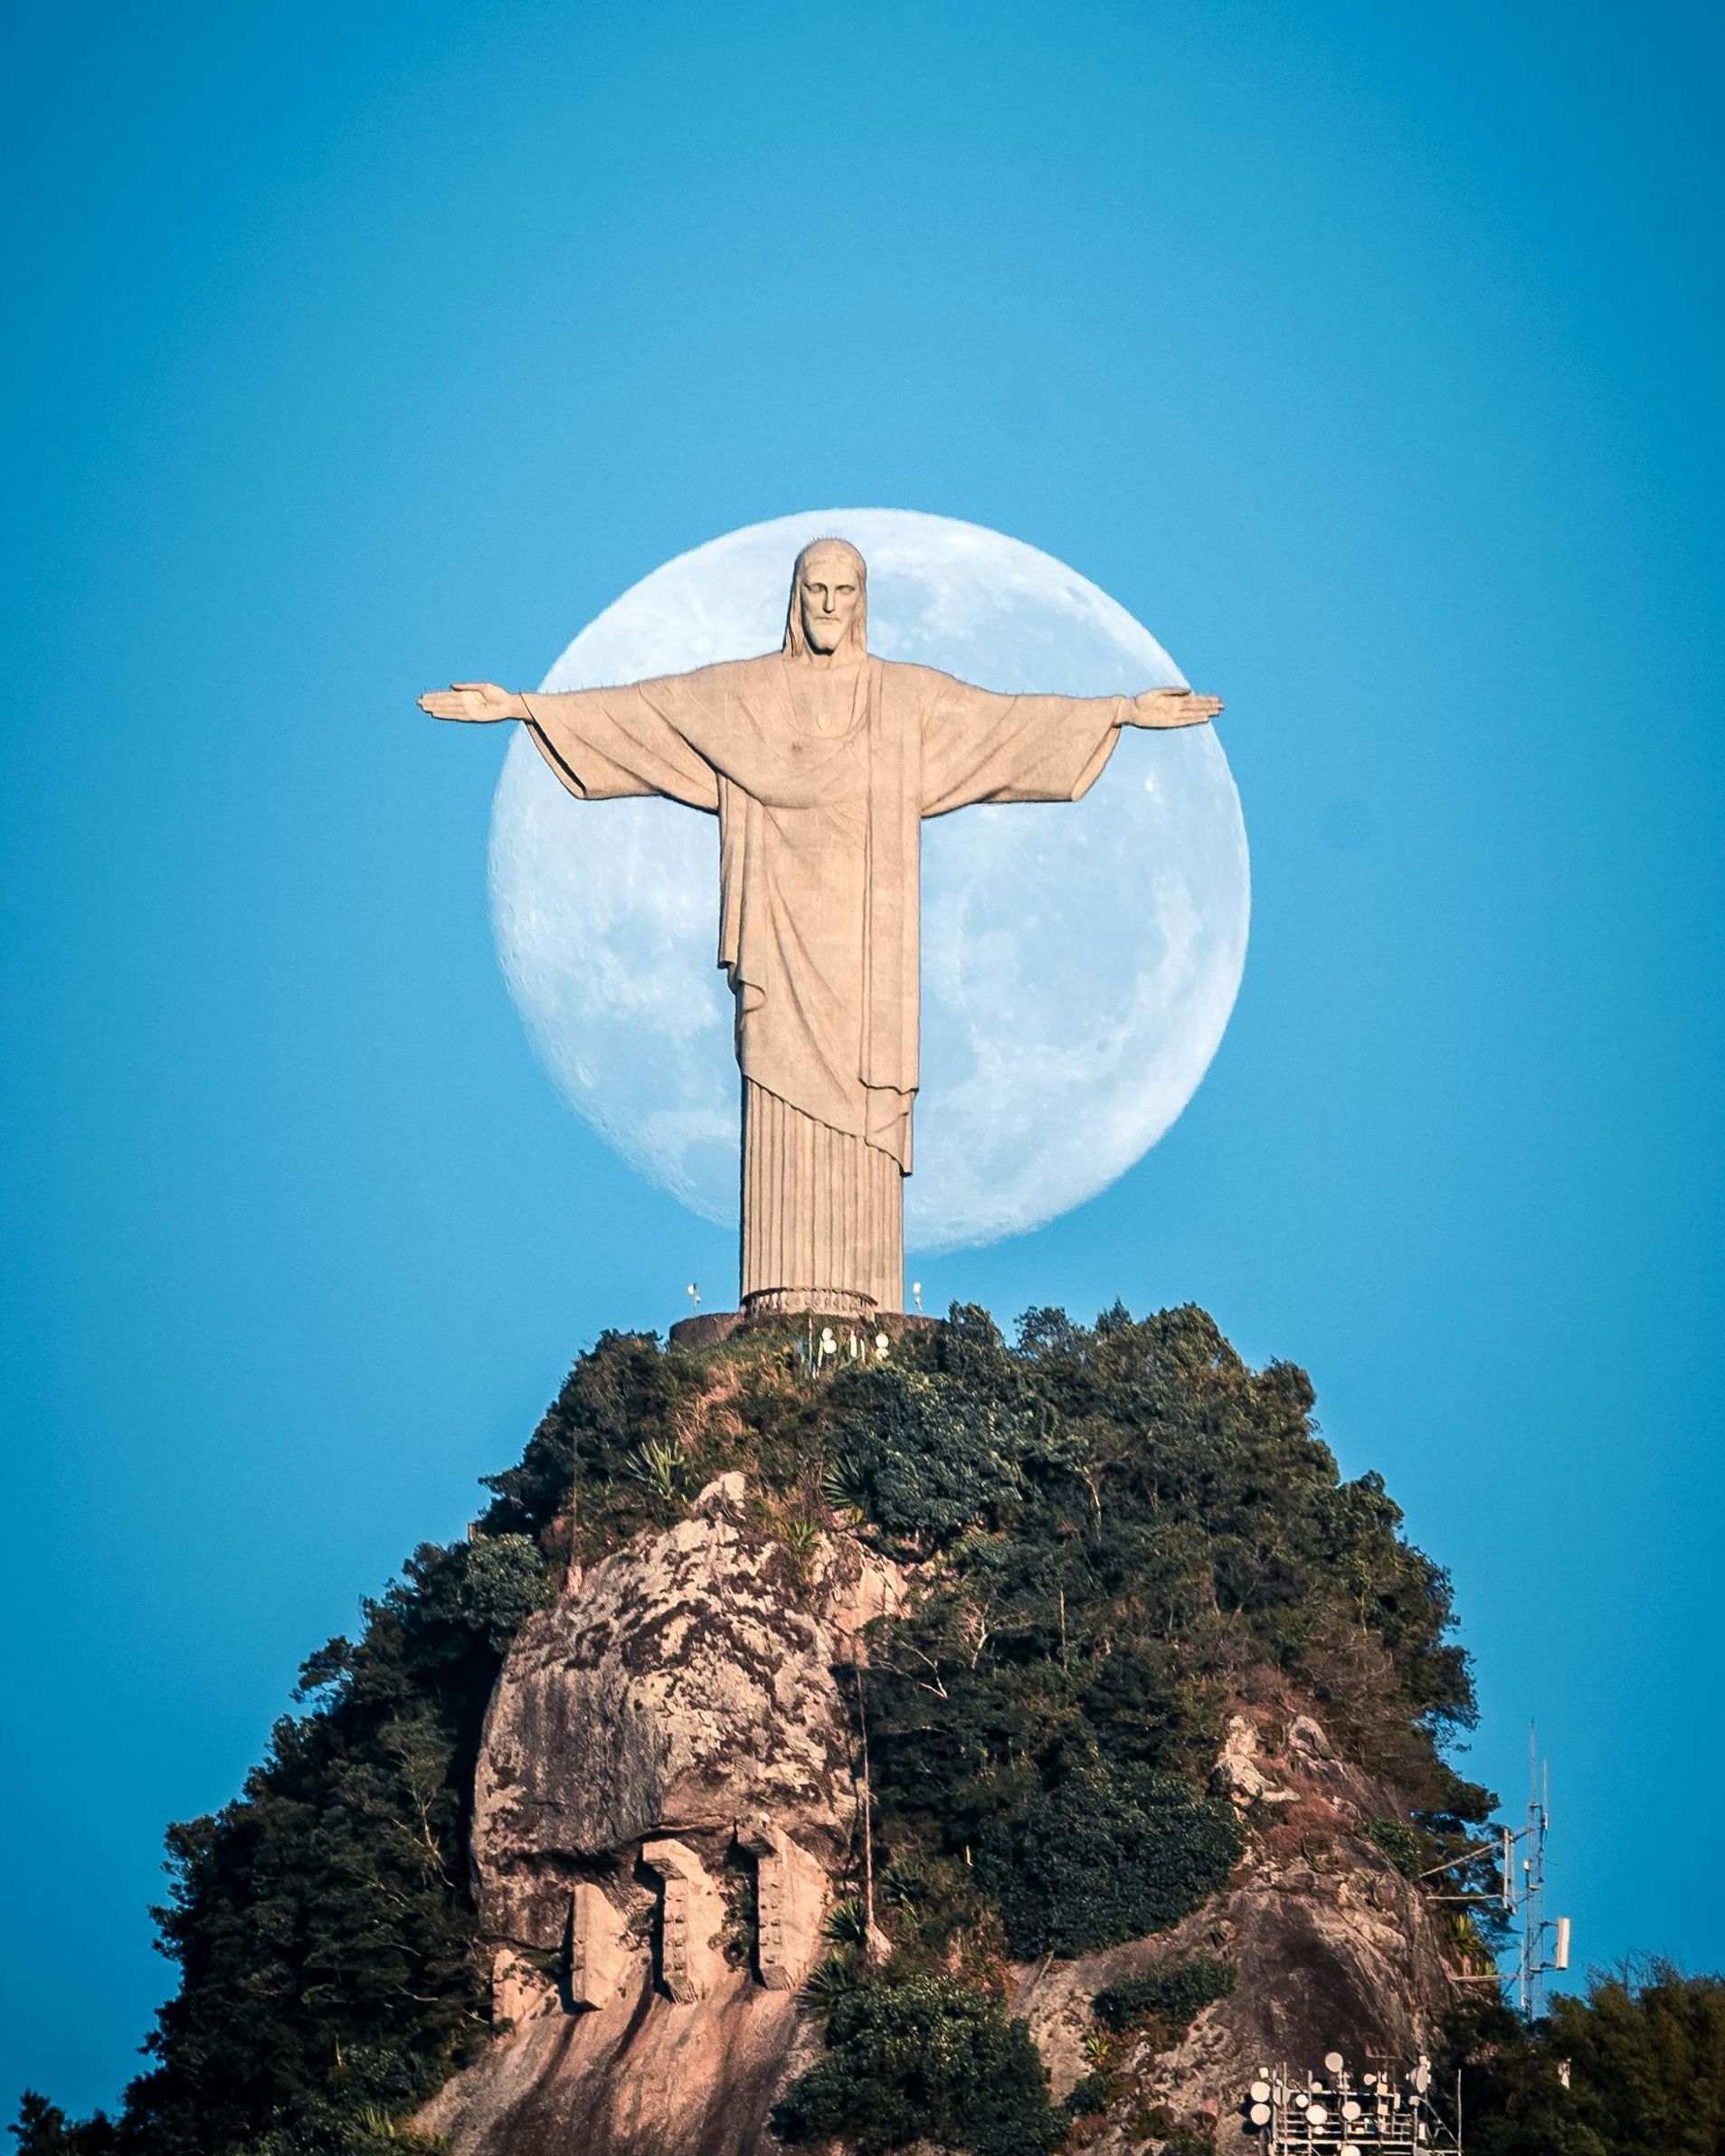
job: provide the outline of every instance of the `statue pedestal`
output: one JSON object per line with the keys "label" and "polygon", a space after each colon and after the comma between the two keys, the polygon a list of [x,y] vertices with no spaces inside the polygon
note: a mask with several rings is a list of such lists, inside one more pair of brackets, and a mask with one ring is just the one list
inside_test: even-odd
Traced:
{"label": "statue pedestal", "polygon": [[899,1312],[876,1313],[864,1317],[840,1311],[774,1311],[744,1310],[701,1312],[671,1324],[668,1333],[669,1346],[685,1349],[717,1346],[741,1330],[776,1330],[800,1332],[811,1324],[817,1329],[829,1325],[843,1337],[852,1329],[871,1347],[877,1332],[895,1341],[908,1332],[932,1329],[943,1321],[925,1314]]}

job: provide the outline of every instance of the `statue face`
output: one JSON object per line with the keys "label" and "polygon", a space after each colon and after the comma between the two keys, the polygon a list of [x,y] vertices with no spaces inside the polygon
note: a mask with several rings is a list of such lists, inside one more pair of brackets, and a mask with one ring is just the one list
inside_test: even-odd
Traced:
{"label": "statue face", "polygon": [[803,564],[799,583],[799,600],[803,634],[810,650],[827,656],[838,649],[846,638],[862,597],[854,565],[846,554],[835,551],[816,551]]}

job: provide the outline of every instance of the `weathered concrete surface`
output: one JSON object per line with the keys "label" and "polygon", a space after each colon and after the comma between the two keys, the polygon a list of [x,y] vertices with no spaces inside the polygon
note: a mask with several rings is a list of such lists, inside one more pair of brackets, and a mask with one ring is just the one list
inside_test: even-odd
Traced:
{"label": "weathered concrete surface", "polygon": [[673,1838],[647,1840],[641,1849],[640,1864],[661,1881],[658,1929],[659,1943],[659,1974],[661,1986],[678,2004],[693,2004],[705,1998],[722,1975],[725,1966],[723,1950],[726,1910],[721,1891],[692,1849]]}
{"label": "weathered concrete surface", "polygon": [[739,1823],[736,1838],[741,1848],[755,1857],[757,1930],[756,1965],[762,1981],[770,1990],[789,1991],[798,1988],[820,1955],[824,1944],[822,1923],[829,1897],[828,1879],[819,1865],[764,1814]]}
{"label": "weathered concrete surface", "polygon": [[630,1981],[636,1953],[632,1953],[625,1922],[617,1906],[595,1881],[577,1881],[571,1894],[568,2000],[571,2009],[602,2009]]}

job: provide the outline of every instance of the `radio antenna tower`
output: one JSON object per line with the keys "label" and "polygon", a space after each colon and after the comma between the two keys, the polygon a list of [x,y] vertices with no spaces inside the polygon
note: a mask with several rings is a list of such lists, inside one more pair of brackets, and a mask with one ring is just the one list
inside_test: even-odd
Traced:
{"label": "radio antenna tower", "polygon": [[1521,1937],[1515,1978],[1518,2006],[1523,2019],[1531,2023],[1544,2015],[1546,1974],[1567,1971],[1569,1964],[1571,1924],[1569,1917],[1547,1918],[1545,1912],[1545,1848],[1550,1821],[1550,1764],[1539,1759],[1536,1727],[1531,1724],[1529,1752],[1529,1803],[1521,1858]]}
{"label": "radio antenna tower", "polygon": [[1569,1917],[1548,1918],[1545,1913],[1545,1850],[1550,1821],[1550,1766],[1538,1756],[1536,1728],[1531,1724],[1529,1797],[1525,1826],[1519,1831],[1502,1826],[1493,1839],[1474,1845],[1422,1875],[1424,1879],[1438,1879],[1458,1862],[1493,1853],[1497,1858],[1498,1875],[1496,1887],[1487,1892],[1431,1892],[1432,1901],[1488,1905],[1499,1909],[1519,1930],[1514,1967],[1477,1976],[1452,1972],[1453,1982],[1512,1985],[1517,2009],[1530,2024],[1544,2014],[1546,1975],[1569,1970],[1572,1928]]}

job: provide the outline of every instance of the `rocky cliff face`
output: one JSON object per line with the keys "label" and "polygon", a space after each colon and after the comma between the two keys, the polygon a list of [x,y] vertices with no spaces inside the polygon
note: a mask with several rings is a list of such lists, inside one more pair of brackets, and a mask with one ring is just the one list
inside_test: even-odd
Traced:
{"label": "rocky cliff face", "polygon": [[[485,2058],[449,2085],[422,2117],[464,2156],[732,2156],[779,2148],[765,2122],[776,2095],[821,2048],[796,1989],[821,1953],[834,1881],[855,1868],[862,1801],[840,1684],[865,1623],[897,1606],[908,1584],[898,1570],[844,1536],[794,1552],[753,1513],[742,1475],[713,1482],[680,1524],[572,1575],[560,1602],[531,1622],[514,1644],[491,1706],[477,1785],[472,1854],[500,2034]],[[1085,1958],[1013,1969],[1012,2012],[1025,2017],[1062,2098],[1103,2056],[1090,2000],[1101,1987],[1204,1951],[1234,1965],[1236,1991],[1202,2012],[1171,2050],[1130,2034],[1110,2040],[1105,2060],[1117,2094],[1106,2115],[1077,2124],[1073,2141],[1108,2152],[1153,2148],[1176,2129],[1214,2131],[1219,2149],[1249,2148],[1235,2114],[1246,2082],[1270,2062],[1315,2066],[1327,2050],[1404,2063],[1432,2042],[1452,1984],[1426,1905],[1363,1831],[1396,1808],[1362,1773],[1341,1762],[1311,1716],[1257,1707],[1235,1716],[1215,1778],[1251,1826],[1248,1854],[1227,1890],[1174,1930]]]}
{"label": "rocky cliff face", "polygon": [[904,1584],[895,1568],[851,1541],[797,1554],[751,1518],[743,1477],[733,1472],[710,1484],[678,1527],[570,1577],[564,1595],[517,1639],[493,1698],[477,1779],[473,1855],[483,1930],[494,1959],[494,2012],[509,2028],[481,2066],[451,2083],[426,2115],[459,2151],[635,2156],[675,2150],[705,2156],[773,2145],[763,2124],[774,2094],[798,2061],[820,2048],[794,1992],[821,1951],[829,1883],[851,1860],[861,1800],[837,1675],[858,1651],[861,1627],[896,1606]]}
{"label": "rocky cliff face", "polygon": [[1218,2150],[1241,2152],[1256,2146],[1238,2116],[1241,2094],[1259,2070],[1285,2063],[1297,2072],[1319,2067],[1327,2053],[1340,2049],[1354,2067],[1404,2067],[1437,2043],[1439,2019],[1453,2001],[1454,1983],[1425,1899],[1361,1830],[1392,1808],[1366,1775],[1337,1760],[1320,1725],[1309,1716],[1256,1720],[1235,1716],[1214,1777],[1256,1823],[1246,1857],[1231,1888],[1171,1931],[1093,1956],[1019,1971],[1012,2010],[1027,2018],[1059,2096],[1085,2071],[1085,2044],[1097,2031],[1090,2002],[1100,1990],[1151,1970],[1172,1968],[1197,1952],[1220,1956],[1237,1972],[1235,1992],[1206,2009],[1173,2048],[1159,2052],[1146,2040],[1117,2043],[1114,2060],[1134,2092],[1084,2140],[1104,2156],[1142,2149],[1172,2124],[1215,2133]]}

